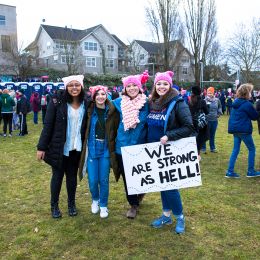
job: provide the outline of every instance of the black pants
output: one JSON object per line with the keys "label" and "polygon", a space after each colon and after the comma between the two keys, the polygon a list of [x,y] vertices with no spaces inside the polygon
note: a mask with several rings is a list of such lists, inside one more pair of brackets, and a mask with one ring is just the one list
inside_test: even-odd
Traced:
{"label": "black pants", "polygon": [[12,134],[12,125],[13,113],[2,113],[3,123],[4,121],[3,131],[5,135],[7,132],[7,126],[9,129],[9,134]]}
{"label": "black pants", "polygon": [[27,114],[19,114],[19,119],[20,135],[24,136],[22,135],[28,134],[27,126],[26,115]]}
{"label": "black pants", "polygon": [[68,199],[68,203],[71,204],[75,204],[75,198],[77,183],[77,173],[80,156],[80,153],[74,150],[75,151],[70,151],[69,156],[70,157],[64,156],[63,157],[63,162],[62,169],[57,169],[59,168],[52,167],[52,176],[50,185],[51,193],[51,206],[58,204],[59,200],[59,197],[62,185],[64,174],[66,175],[66,184]]}
{"label": "black pants", "polygon": [[42,122],[44,125],[44,122],[46,114],[47,109],[43,108],[42,109]]}
{"label": "black pants", "polygon": [[[118,154],[116,154],[120,169],[120,170],[122,173],[123,180],[125,189],[126,196],[128,203],[132,206],[137,205],[135,206],[139,206],[139,196],[136,194],[132,195],[128,195],[127,186],[125,176],[124,168],[123,164],[122,155]],[[144,194],[139,194],[142,195]]]}

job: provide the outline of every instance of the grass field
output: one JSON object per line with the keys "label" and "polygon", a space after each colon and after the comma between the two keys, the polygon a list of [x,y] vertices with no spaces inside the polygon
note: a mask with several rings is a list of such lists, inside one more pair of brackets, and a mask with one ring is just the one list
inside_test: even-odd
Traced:
{"label": "grass field", "polygon": [[[36,146],[42,125],[32,125],[32,115],[29,115],[28,123],[29,135],[24,137],[0,137],[0,259],[7,259],[260,259],[260,178],[246,178],[247,160],[247,153],[244,143],[236,165],[236,171],[242,175],[240,179],[228,179],[224,178],[233,143],[233,137],[227,134],[227,116],[220,117],[216,141],[219,154],[208,153],[202,156],[201,166],[202,180],[203,186],[181,190],[186,218],[186,232],[182,236],[171,232],[175,225],[156,230],[150,227],[150,222],[161,213],[160,193],[151,193],[147,194],[140,208],[139,214],[135,220],[130,220],[125,217],[125,213],[128,208],[124,192],[122,179],[117,184],[112,173],[110,180],[109,215],[108,219],[100,219],[99,215],[92,215],[90,211],[91,199],[86,179],[78,183],[77,196],[77,206],[79,213],[77,217],[72,218],[67,215],[67,200],[64,179],[60,201],[60,206],[63,213],[62,219],[56,220],[50,217],[50,196],[49,186],[51,171],[47,164],[36,161]],[[254,138],[257,149],[256,160],[256,167],[260,169],[260,137],[257,131],[257,126],[254,122]]]}

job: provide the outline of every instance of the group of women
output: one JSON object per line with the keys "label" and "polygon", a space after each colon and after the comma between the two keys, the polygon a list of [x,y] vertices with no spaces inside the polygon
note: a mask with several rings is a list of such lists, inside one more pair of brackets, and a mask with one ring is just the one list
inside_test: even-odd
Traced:
{"label": "group of women", "polygon": [[[60,218],[62,214],[59,208],[59,197],[63,178],[65,173],[68,198],[68,216],[77,216],[75,197],[77,185],[77,173],[81,180],[86,172],[92,198],[91,211],[94,214],[100,213],[101,218],[108,218],[109,181],[110,165],[113,170],[117,182],[122,175],[127,200],[130,206],[126,214],[127,218],[134,219],[138,213],[139,205],[145,194],[128,195],[121,151],[121,147],[152,142],[160,142],[165,145],[169,141],[196,135],[195,132],[189,107],[172,85],[173,71],[157,73],[154,80],[154,86],[149,100],[143,92],[142,84],[149,79],[147,73],[139,75],[131,75],[122,79],[123,87],[122,96],[110,102],[108,98],[107,87],[98,85],[89,88],[92,98],[89,102],[84,98],[83,75],[74,75],[63,78],[65,90],[49,102],[44,124],[37,147],[37,160],[43,160],[52,167],[52,174],[50,187],[51,191],[51,213],[53,218]],[[175,233],[181,233],[185,232],[185,218],[180,194],[178,190],[161,191],[162,215],[150,223],[155,229],[173,223],[171,212],[176,217]]]}

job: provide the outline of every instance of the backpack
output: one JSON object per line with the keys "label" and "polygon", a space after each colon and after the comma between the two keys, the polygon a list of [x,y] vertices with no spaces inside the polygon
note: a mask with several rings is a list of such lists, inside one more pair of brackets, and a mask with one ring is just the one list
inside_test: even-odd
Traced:
{"label": "backpack", "polygon": [[47,106],[47,99],[46,95],[42,95],[41,100],[41,106]]}
{"label": "backpack", "polygon": [[200,129],[204,128],[207,124],[207,120],[206,115],[201,108],[201,103],[200,103],[198,112],[195,113],[193,117],[193,120],[194,126],[198,128],[199,129]]}

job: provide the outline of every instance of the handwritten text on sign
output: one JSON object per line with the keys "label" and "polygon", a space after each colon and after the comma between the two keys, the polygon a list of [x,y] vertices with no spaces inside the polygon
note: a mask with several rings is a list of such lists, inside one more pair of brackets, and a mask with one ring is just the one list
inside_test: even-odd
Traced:
{"label": "handwritten text on sign", "polygon": [[159,142],[123,147],[121,148],[125,173],[128,191],[128,195],[175,189],[199,186],[201,185],[201,178],[198,158],[196,141],[195,137],[189,137],[175,141],[167,142],[167,144],[163,145]]}

